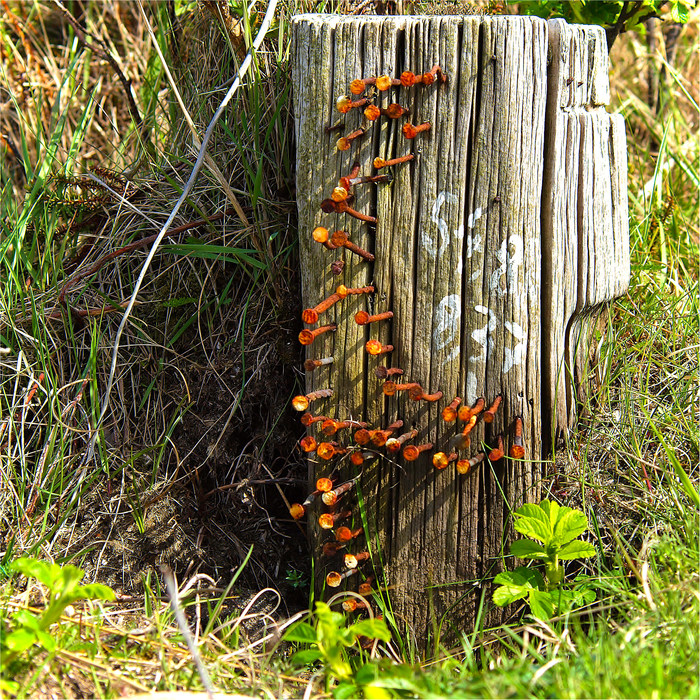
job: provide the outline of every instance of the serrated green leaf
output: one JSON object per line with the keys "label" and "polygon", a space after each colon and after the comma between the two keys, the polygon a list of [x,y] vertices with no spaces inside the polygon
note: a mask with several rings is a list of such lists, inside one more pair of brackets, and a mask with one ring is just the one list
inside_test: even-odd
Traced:
{"label": "serrated green leaf", "polygon": [[533,559],[537,558],[546,559],[548,555],[543,547],[539,544],[530,540],[517,540],[511,544],[510,553],[515,556],[525,559]]}
{"label": "serrated green leaf", "polygon": [[545,545],[550,541],[552,534],[549,522],[544,520],[530,517],[523,517],[513,523],[516,531],[525,536],[538,541]]}
{"label": "serrated green leaf", "polygon": [[588,527],[588,522],[586,516],[581,511],[568,508],[562,508],[559,513],[558,519],[553,528],[553,541],[558,544],[562,545],[574,539],[584,532]]}
{"label": "serrated green leaf", "polygon": [[564,560],[569,560],[592,557],[596,555],[596,549],[592,544],[580,540],[576,540],[563,546],[558,553],[559,559]]}
{"label": "serrated green leaf", "polygon": [[503,585],[495,590],[492,597],[494,604],[500,607],[504,607],[516,601],[527,597],[531,589],[523,586],[509,585]]}
{"label": "serrated green leaf", "polygon": [[283,637],[285,641],[311,644],[317,641],[316,631],[310,624],[300,621],[288,628]]}
{"label": "serrated green leaf", "polygon": [[531,589],[529,595],[529,600],[528,600],[532,614],[536,617],[543,620],[548,620],[553,616],[554,608],[554,604],[551,593],[548,592]]}

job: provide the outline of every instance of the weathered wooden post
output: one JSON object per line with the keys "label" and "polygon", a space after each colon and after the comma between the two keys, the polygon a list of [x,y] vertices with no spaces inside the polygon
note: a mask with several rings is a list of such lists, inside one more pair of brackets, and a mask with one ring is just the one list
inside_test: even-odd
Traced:
{"label": "weathered wooden post", "polygon": [[[331,387],[333,395],[312,404],[312,413],[367,422],[370,428],[383,428],[400,418],[404,425],[395,434],[418,430],[412,444],[433,443],[415,462],[379,446],[358,468],[345,452],[323,460],[336,450],[319,449],[310,461],[312,478],[334,476],[337,484],[360,473],[361,504],[346,495],[353,516],[335,524],[366,528],[344,551],[356,553],[369,547],[373,560],[344,581],[351,588],[372,572],[389,587],[397,622],[425,645],[436,623],[448,637],[450,628],[469,629],[481,592],[469,582],[499,571],[504,532],[511,508],[540,497],[541,461],[552,431],[565,430],[574,420],[575,362],[585,344],[584,319],[627,287],[629,272],[624,125],[621,118],[608,115],[607,49],[603,29],[528,18],[491,16],[373,17],[305,15],[294,18],[293,79],[297,142],[297,190],[304,307],[311,308],[343,286],[353,289],[372,285],[375,292],[343,295],[307,328],[335,323],[338,328],[316,336],[308,347],[308,359],[334,358],[306,375],[308,392]],[[513,443],[516,418],[522,418],[525,459],[501,458],[498,452],[461,475],[453,462],[441,470],[432,465],[434,452],[455,453],[463,471],[469,459],[495,447],[504,435],[506,456]],[[487,408],[499,396],[503,397],[491,423],[479,418],[468,440],[459,438],[467,423],[443,421],[442,410],[457,396],[469,408],[482,396]],[[375,370],[380,366],[403,368],[396,382],[419,383],[427,395],[442,390],[441,401],[412,400],[404,390],[387,397]],[[342,554],[324,558],[320,547],[329,536],[318,525],[318,500],[306,511],[321,582],[329,570],[343,572]],[[344,183],[354,197],[349,206],[377,222],[361,221],[343,211],[350,200],[323,203],[348,174],[375,175],[389,171],[391,182]],[[367,84],[358,96],[349,94],[353,79],[428,72],[439,67],[414,86]],[[349,240],[375,256],[371,262],[343,247],[331,250],[316,240],[324,231],[347,231]],[[317,442],[336,439],[340,448],[358,449],[352,428],[324,438],[317,423],[308,427]],[[399,119],[391,110],[373,121],[363,112],[370,103],[384,110],[397,103],[410,111]],[[393,312],[393,318],[361,326],[354,317],[359,312]],[[370,338],[394,347],[390,354],[374,356],[365,349]],[[340,113],[335,103],[342,95],[369,102]],[[430,129],[407,139],[402,125],[429,123]],[[387,160],[408,155],[414,158],[377,171],[375,158]],[[338,149],[337,140],[358,131],[346,150]]]}

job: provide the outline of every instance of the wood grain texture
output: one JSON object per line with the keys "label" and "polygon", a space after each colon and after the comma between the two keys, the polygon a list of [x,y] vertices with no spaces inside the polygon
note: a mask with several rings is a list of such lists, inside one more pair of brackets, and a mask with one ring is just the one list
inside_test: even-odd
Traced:
{"label": "wood grain texture", "polygon": [[[629,263],[626,211],[624,127],[603,110],[609,99],[603,30],[529,18],[488,16],[391,17],[304,15],[294,18],[293,77],[297,143],[297,193],[304,307],[312,307],[342,284],[352,287],[375,284],[374,296],[349,297],[323,314],[319,323],[337,322],[338,332],[322,335],[309,349],[308,357],[335,356],[334,364],[307,375],[307,390],[331,386],[336,393],[313,411],[340,418],[357,417],[381,428],[398,418],[420,430],[416,443],[429,441],[445,453],[462,424],[442,422],[440,412],[457,394],[469,405],[482,395],[488,404],[500,393],[504,398],[493,424],[477,423],[465,458],[495,444],[498,433],[509,437],[516,416],[523,416],[526,460],[499,460],[460,478],[453,466],[435,471],[429,452],[415,462],[380,457],[364,467],[361,482],[368,545],[374,553],[374,567],[391,587],[396,620],[426,645],[434,622],[442,626],[443,640],[472,623],[482,590],[471,582],[500,571],[503,534],[511,509],[540,497],[543,428],[564,429],[573,418],[573,391],[568,382],[585,314],[626,289]],[[334,106],[354,78],[427,71],[438,63],[448,77],[446,84],[365,92],[381,108],[395,101],[411,110],[409,118],[368,122],[359,109],[340,116]],[[377,217],[377,226],[320,211],[319,204],[358,160],[361,175],[376,174],[371,161],[410,154],[416,159],[391,168],[391,183],[356,185],[354,208]],[[379,363],[403,367],[404,379],[445,394],[439,403],[414,402],[403,395],[386,398],[373,371]],[[317,225],[348,231],[351,239],[377,256],[373,264],[345,251],[327,251],[310,236]],[[311,460],[312,478],[336,471],[343,478],[355,472],[344,457],[335,463]],[[359,310],[394,312],[394,319],[366,327],[357,326],[352,317]],[[389,359],[369,357],[363,346],[370,337],[395,346]],[[336,138],[362,126],[368,132],[345,153],[335,149]],[[410,142],[400,133],[403,122],[430,122],[431,129]],[[335,278],[328,268],[336,256],[345,259],[343,274]],[[339,561],[319,559],[319,583],[328,568],[339,570]],[[315,548],[324,539],[312,522],[309,530]],[[342,121],[342,132],[328,134],[324,127]],[[351,445],[349,434],[338,441]]]}

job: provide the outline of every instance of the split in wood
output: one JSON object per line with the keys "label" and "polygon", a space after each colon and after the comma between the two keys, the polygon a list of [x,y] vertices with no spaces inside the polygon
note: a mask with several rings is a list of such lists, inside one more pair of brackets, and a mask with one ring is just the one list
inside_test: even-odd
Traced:
{"label": "split in wood", "polygon": [[417,460],[421,453],[425,451],[433,448],[433,443],[427,443],[420,445],[409,445],[404,448],[402,453],[405,460],[408,461],[413,461]]}
{"label": "split in wood", "polygon": [[331,237],[331,243],[335,248],[343,247],[351,252],[356,254],[365,260],[371,262],[375,260],[375,256],[372,254],[364,250],[350,241],[347,232],[343,231],[335,231]]}
{"label": "split in wood", "polygon": [[439,470],[445,469],[451,462],[458,460],[458,454],[455,452],[453,452],[448,455],[443,452],[438,452],[433,455],[432,460],[434,467]]}
{"label": "split in wood", "polygon": [[[305,329],[299,332],[298,339],[301,344],[305,346],[311,345],[318,336],[329,331],[335,331],[337,328],[336,324],[331,324],[311,330]],[[306,409],[297,409],[301,411]]]}
{"label": "split in wood", "polygon": [[509,450],[509,456],[514,459],[523,459],[525,455],[525,451],[522,434],[523,424],[522,418],[518,416],[515,420],[515,423],[513,443]]}
{"label": "split in wood", "polygon": [[455,397],[449,405],[443,409],[442,413],[442,417],[445,422],[455,422],[457,415],[457,409],[461,401],[461,397]]}
{"label": "split in wood", "polygon": [[470,459],[466,459],[458,460],[456,466],[457,472],[461,475],[465,475],[469,473],[471,469],[485,460],[486,456],[486,452],[481,452],[475,456]]}
{"label": "split in wood", "polygon": [[376,340],[370,340],[366,342],[365,346],[367,353],[371,355],[376,356],[389,353],[393,351],[394,349],[393,345],[383,345],[380,341]]}
{"label": "split in wood", "polygon": [[345,114],[354,108],[360,108],[368,104],[369,100],[366,98],[362,98],[353,102],[351,97],[344,95],[337,99],[336,106],[338,112]]}
{"label": "split in wood", "polygon": [[359,220],[369,223],[376,224],[377,220],[376,218],[362,213],[350,207],[347,203],[347,201],[336,202],[329,198],[321,201],[321,209],[326,213],[345,213]]}
{"label": "split in wood", "polygon": [[380,379],[385,379],[391,376],[399,376],[404,374],[404,370],[400,368],[394,367],[388,368],[381,365],[375,368],[375,375]]}
{"label": "split in wood", "polygon": [[320,528],[330,530],[340,521],[351,516],[352,512],[349,510],[344,510],[342,511],[338,511],[334,513],[325,513],[320,515],[318,520]]}
{"label": "split in wood", "polygon": [[403,426],[403,420],[398,420],[388,426],[387,429],[372,431],[371,441],[376,447],[380,447],[384,446],[388,439],[395,431]]}
{"label": "split in wood", "polygon": [[304,365],[305,370],[311,372],[318,368],[323,366],[332,364],[334,359],[332,356],[319,359],[309,359],[305,360]]}
{"label": "split in wood", "polygon": [[313,324],[317,322],[320,314],[327,310],[342,298],[337,292],[332,294],[313,308],[305,309],[302,313],[302,322],[309,324]]}
{"label": "split in wood", "polygon": [[358,138],[362,137],[366,133],[364,129],[359,128],[349,134],[338,139],[336,143],[337,150],[344,151],[349,150],[353,141]]}
{"label": "split in wood", "polygon": [[319,389],[308,394],[295,396],[292,400],[292,405],[295,410],[300,411],[306,411],[310,403],[320,398],[327,398],[333,395],[333,389]]}
{"label": "split in wood", "polygon": [[418,435],[418,429],[413,429],[395,438],[389,438],[384,445],[388,452],[393,453],[399,452],[404,443],[414,438]]}
{"label": "split in wood", "polygon": [[355,314],[355,322],[359,325],[366,325],[386,320],[393,318],[393,311],[388,311],[372,315],[365,311],[360,311]]}
{"label": "split in wood", "polygon": [[385,160],[379,157],[375,158],[373,162],[375,169],[380,169],[394,165],[400,164],[414,160],[415,156],[413,154],[410,154],[388,160]]}
{"label": "split in wood", "polygon": [[410,123],[406,123],[402,128],[402,132],[405,138],[410,139],[414,139],[419,133],[424,132],[430,130],[431,126],[430,122],[426,122],[419,125],[415,125],[415,126]]}
{"label": "split in wood", "polygon": [[351,541],[359,536],[363,533],[363,527],[358,527],[357,529],[353,530],[345,526],[342,526],[337,528],[335,533],[337,542],[346,543]]}
{"label": "split in wood", "polygon": [[391,119],[398,119],[410,113],[410,110],[407,109],[396,103],[392,103],[385,108],[381,108],[374,104],[371,104],[366,107],[364,111],[364,116],[370,121],[375,121],[382,115],[386,116]]}

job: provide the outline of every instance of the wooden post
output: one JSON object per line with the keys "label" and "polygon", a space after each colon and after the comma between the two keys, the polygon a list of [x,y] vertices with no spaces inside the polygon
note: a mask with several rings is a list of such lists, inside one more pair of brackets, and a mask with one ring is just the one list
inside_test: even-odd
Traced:
{"label": "wooden post", "polygon": [[[333,362],[307,374],[307,390],[332,387],[333,396],[313,404],[313,413],[368,422],[372,428],[383,428],[398,419],[420,431],[414,442],[435,445],[413,462],[379,448],[363,466],[359,494],[346,525],[365,525],[365,533],[349,551],[371,550],[372,564],[345,581],[352,588],[371,571],[390,588],[396,622],[424,646],[438,627],[443,640],[473,624],[481,593],[477,580],[502,570],[500,556],[511,509],[540,498],[541,460],[556,431],[565,430],[575,418],[573,377],[587,338],[585,321],[598,306],[625,291],[629,275],[624,124],[608,114],[607,52],[603,29],[521,17],[479,16],[390,17],[303,15],[294,18],[293,80],[297,143],[297,188],[303,304],[312,308],[342,285],[352,288],[374,285],[374,294],[349,295],[321,313],[317,325],[336,323],[338,329],[318,336],[308,348],[307,358],[334,357]],[[440,471],[431,464],[434,451],[449,453],[465,423],[443,421],[441,411],[457,395],[470,407],[482,396],[487,408],[499,394],[503,398],[491,424],[479,419],[460,458],[467,459],[495,447],[503,434],[507,455],[517,417],[522,418],[525,459],[489,459],[462,476],[452,463]],[[381,90],[369,85],[360,96],[383,109],[396,102],[411,112],[403,118],[366,119],[361,106],[341,115],[335,105],[355,78],[428,72],[437,63],[434,83]],[[391,182],[355,184],[351,208],[378,219],[374,226],[343,213],[325,213],[320,206],[358,162],[360,175],[391,174]],[[440,402],[413,401],[403,391],[386,398],[375,372],[378,365],[402,367],[404,374],[396,381],[417,382],[429,393],[443,391]],[[329,250],[311,237],[318,226],[348,232],[350,240],[376,256],[372,263],[345,249]],[[323,558],[319,549],[328,536],[317,526],[318,508],[307,515],[321,582],[328,570],[342,571],[342,557]],[[329,460],[311,459],[311,477],[335,475],[341,481],[358,473],[346,453]],[[394,318],[360,326],[353,319],[358,310],[378,313],[391,310]],[[370,338],[395,347],[389,355],[371,356],[364,347]],[[389,159],[411,154],[414,160],[377,171],[374,158]],[[401,132],[405,122],[431,126],[411,140]],[[346,151],[336,148],[338,138],[364,128]],[[353,447],[352,429],[335,437],[341,446]],[[308,430],[321,441],[317,424]]]}

